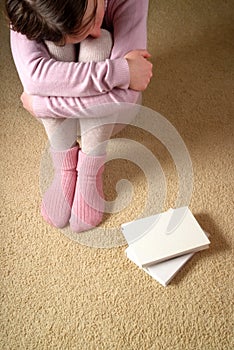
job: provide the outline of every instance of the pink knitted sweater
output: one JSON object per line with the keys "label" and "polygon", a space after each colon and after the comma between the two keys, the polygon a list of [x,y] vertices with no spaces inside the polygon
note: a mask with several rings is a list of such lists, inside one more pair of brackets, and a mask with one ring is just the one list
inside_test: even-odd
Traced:
{"label": "pink knitted sweater", "polygon": [[11,30],[10,36],[12,53],[17,70],[25,92],[29,94],[34,95],[33,100],[33,109],[36,116],[40,118],[50,117],[57,118],[74,118],[78,116],[82,110],[97,105],[114,102],[121,102],[136,103],[139,96],[139,92],[129,89],[129,80],[130,82],[128,63],[124,57],[129,51],[137,49],[146,49],[147,41],[146,28],[148,8],[148,0],[106,0],[106,9],[103,23],[103,27],[112,33],[114,42],[110,58],[100,62],[60,62],[51,58],[44,44],[29,40],[25,36]]}

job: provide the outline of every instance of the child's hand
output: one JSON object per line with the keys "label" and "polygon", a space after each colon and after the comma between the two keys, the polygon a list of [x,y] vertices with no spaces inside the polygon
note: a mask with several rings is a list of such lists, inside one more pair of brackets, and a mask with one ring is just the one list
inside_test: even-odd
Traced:
{"label": "child's hand", "polygon": [[131,51],[126,55],[124,57],[128,62],[130,74],[130,83],[129,87],[134,90],[141,91],[145,90],[147,87],[149,83],[152,76],[152,67],[153,67],[152,63],[146,60],[152,56],[145,50],[134,50],[132,51]]}
{"label": "child's hand", "polygon": [[28,112],[34,116],[35,116],[32,106],[33,98],[33,96],[28,94],[25,92],[23,92],[22,96],[21,94],[21,99],[23,106]]}

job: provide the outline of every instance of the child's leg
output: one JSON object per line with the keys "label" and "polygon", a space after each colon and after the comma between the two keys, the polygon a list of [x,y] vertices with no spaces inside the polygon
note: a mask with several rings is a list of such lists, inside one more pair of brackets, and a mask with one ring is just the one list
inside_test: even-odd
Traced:
{"label": "child's leg", "polygon": [[75,119],[67,119],[63,118],[59,119],[51,118],[41,118],[42,123],[44,127],[51,147],[52,148],[57,151],[62,151],[67,150],[71,148],[76,145],[77,141],[77,120]]}
{"label": "child's leg", "polygon": [[[72,213],[70,221],[70,225],[73,231],[80,232],[95,227],[101,222],[104,210],[103,192],[102,185],[102,176],[106,155],[106,147],[105,143],[111,136],[114,124],[104,125],[108,119],[105,115],[103,118],[85,118],[80,120],[82,151],[79,152],[79,161],[77,169],[78,175],[75,194],[72,209]],[[103,30],[100,38],[96,39],[89,38],[83,41],[80,45],[79,61],[99,61],[104,60],[110,56],[112,45],[111,33]],[[109,120],[114,121],[114,119],[110,116]]]}
{"label": "child's leg", "polygon": [[[114,126],[114,124],[107,125],[108,119],[106,115],[103,115],[103,118],[86,118],[80,119],[80,127],[81,135],[82,151],[87,154],[91,152],[94,155],[101,155],[105,153],[105,147],[101,147],[101,143],[109,139],[111,136]],[[96,62],[105,60],[110,57],[111,50],[113,43],[111,34],[106,30],[102,30],[100,38],[88,38],[82,42],[80,44],[79,61],[85,62],[92,61]],[[109,119],[111,122],[115,122],[114,116],[110,116]],[[98,147],[99,145],[98,149],[94,149]]]}
{"label": "child's leg", "polygon": [[[50,150],[55,172],[52,183],[43,196],[41,212],[46,221],[56,227],[63,227],[67,225],[71,214],[71,208],[74,195],[77,176],[76,170],[78,155],[78,147],[76,143],[77,133],[77,119],[63,119],[43,118],[42,122],[45,128],[50,144]],[[63,47],[59,47],[50,42],[46,42],[49,51],[52,57],[57,60],[66,61],[75,61],[75,47],[72,45],[67,45]]]}
{"label": "child's leg", "polygon": [[[48,137],[51,147],[55,150],[59,151],[68,149],[72,147],[76,143],[77,133],[77,119],[70,119],[65,122],[65,118],[60,119],[50,118],[41,119]],[[53,42],[47,41],[45,43],[50,54],[52,58],[56,59],[58,61],[64,61],[71,62],[76,60],[76,49],[74,45],[57,46]]]}

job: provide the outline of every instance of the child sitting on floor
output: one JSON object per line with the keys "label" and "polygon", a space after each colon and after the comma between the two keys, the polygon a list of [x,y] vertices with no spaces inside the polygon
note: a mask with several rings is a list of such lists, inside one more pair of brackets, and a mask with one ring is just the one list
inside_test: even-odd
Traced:
{"label": "child sitting on floor", "polygon": [[[43,196],[41,212],[45,220],[56,227],[65,227],[69,222],[72,231],[79,232],[93,228],[101,222],[104,210],[102,178],[106,156],[106,142],[116,130],[113,120],[117,122],[118,116],[85,114],[93,106],[117,102],[138,103],[141,91],[146,89],[152,76],[152,65],[147,59],[151,56],[146,49],[146,25],[148,5],[148,0],[56,0],[6,0],[6,7],[11,29],[11,48],[16,67],[24,89],[21,99],[26,110],[42,121],[50,142],[50,150],[55,170],[54,181]],[[77,142],[77,122],[79,122],[81,133],[81,149]]]}

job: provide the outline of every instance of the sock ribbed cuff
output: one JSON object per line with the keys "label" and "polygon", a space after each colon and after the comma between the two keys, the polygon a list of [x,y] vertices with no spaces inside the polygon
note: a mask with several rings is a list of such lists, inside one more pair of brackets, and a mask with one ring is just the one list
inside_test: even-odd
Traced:
{"label": "sock ribbed cuff", "polygon": [[79,160],[77,168],[79,175],[80,173],[89,175],[92,174],[92,176],[95,172],[96,174],[102,172],[104,168],[105,158],[106,160],[106,154],[99,156],[91,156],[86,154],[81,151],[79,153]]}
{"label": "sock ribbed cuff", "polygon": [[78,156],[79,146],[76,146],[68,150],[62,151],[56,151],[53,149],[52,148],[50,149],[51,155],[55,169],[67,170],[76,169],[78,160]]}

